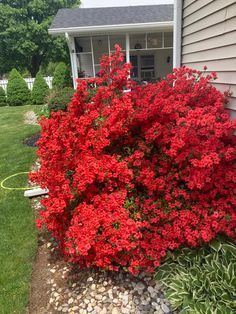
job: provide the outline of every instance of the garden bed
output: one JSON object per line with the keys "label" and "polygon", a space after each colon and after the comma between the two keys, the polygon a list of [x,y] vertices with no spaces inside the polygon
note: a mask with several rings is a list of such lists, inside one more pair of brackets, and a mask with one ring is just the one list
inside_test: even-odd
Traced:
{"label": "garden bed", "polygon": [[[105,271],[101,271],[93,269],[81,269],[77,266],[66,262],[56,248],[56,242],[45,232],[40,234],[38,244],[39,242],[37,257],[35,261],[32,275],[31,290],[29,308],[29,313],[34,314],[54,314],[58,313],[85,314],[89,313],[98,314],[127,314],[131,313],[138,314],[154,314],[177,313],[172,311],[169,302],[165,298],[162,287],[157,281],[153,280],[153,275],[142,273],[136,277],[124,271],[117,272]],[[31,205],[37,214],[41,206],[39,202],[40,198],[34,198]]]}

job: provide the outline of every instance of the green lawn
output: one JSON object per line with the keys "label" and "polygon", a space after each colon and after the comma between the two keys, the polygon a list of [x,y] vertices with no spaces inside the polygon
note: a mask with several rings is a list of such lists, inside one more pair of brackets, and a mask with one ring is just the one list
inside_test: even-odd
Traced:
{"label": "green lawn", "polygon": [[[26,313],[26,309],[29,295],[29,285],[32,268],[32,262],[36,253],[37,243],[37,233],[34,224],[34,215],[31,209],[30,201],[23,196],[23,191],[11,191],[0,189],[0,314],[21,313]],[[39,126],[27,125],[23,124],[23,114],[29,110],[33,110],[37,107],[31,106],[23,106],[21,107],[0,107],[0,181],[12,174],[23,171],[29,170],[35,158],[35,148],[27,147],[22,144],[23,139],[35,133],[39,130]],[[24,187],[27,183],[25,175],[14,182]]]}

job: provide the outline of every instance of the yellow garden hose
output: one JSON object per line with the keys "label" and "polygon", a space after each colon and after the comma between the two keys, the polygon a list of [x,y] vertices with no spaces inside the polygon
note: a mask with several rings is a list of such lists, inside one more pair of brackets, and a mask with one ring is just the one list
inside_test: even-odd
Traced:
{"label": "yellow garden hose", "polygon": [[29,190],[33,188],[38,188],[36,187],[26,187],[22,188],[18,187],[8,187],[4,185],[5,182],[11,178],[15,177],[19,175],[26,174],[30,173],[28,172],[20,172],[9,176],[2,181],[1,182],[0,184],[1,188],[8,190],[19,190],[23,191],[25,190]]}

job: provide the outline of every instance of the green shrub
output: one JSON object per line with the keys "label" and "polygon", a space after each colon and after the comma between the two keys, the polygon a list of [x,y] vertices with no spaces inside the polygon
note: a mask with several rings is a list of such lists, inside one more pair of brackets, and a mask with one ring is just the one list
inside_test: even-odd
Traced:
{"label": "green shrub", "polygon": [[10,73],[7,88],[7,101],[10,107],[11,106],[16,106],[29,104],[31,95],[30,96],[30,91],[27,86],[27,84],[20,74],[16,69],[13,69]]}
{"label": "green shrub", "polygon": [[32,103],[38,105],[45,104],[47,95],[48,95],[49,89],[49,88],[41,72],[38,72],[35,79],[31,95]]}
{"label": "green shrub", "polygon": [[53,62],[50,61],[47,66],[45,70],[45,74],[48,76],[53,76],[56,68],[58,64],[59,63]]}
{"label": "green shrub", "polygon": [[55,111],[60,111],[58,110],[65,111],[67,110],[67,106],[71,99],[74,93],[75,92],[73,88],[69,87],[66,87],[60,90],[52,90],[48,98],[48,107],[50,112]]}
{"label": "green shrub", "polygon": [[49,109],[48,104],[46,104],[42,106],[40,111],[38,113],[37,111],[37,116],[38,118],[45,117],[43,118],[48,118],[50,117],[50,113]]}
{"label": "green shrub", "polygon": [[6,106],[7,104],[6,99],[6,95],[4,90],[1,86],[0,88],[0,106]]}
{"label": "green shrub", "polygon": [[71,82],[70,71],[68,67],[65,63],[61,62],[56,66],[53,76],[53,83],[52,81],[53,88],[57,89],[61,89],[65,87],[69,87],[71,86]]}
{"label": "green shrub", "polygon": [[231,314],[236,313],[236,250],[236,246],[231,243],[214,240],[208,248],[190,249],[184,248],[173,253],[169,252],[164,263],[157,269],[155,278],[163,283],[166,288],[166,295],[174,309],[179,309],[181,314]]}
{"label": "green shrub", "polygon": [[31,77],[31,73],[26,69],[22,72],[21,71],[21,76],[24,78],[30,78]]}

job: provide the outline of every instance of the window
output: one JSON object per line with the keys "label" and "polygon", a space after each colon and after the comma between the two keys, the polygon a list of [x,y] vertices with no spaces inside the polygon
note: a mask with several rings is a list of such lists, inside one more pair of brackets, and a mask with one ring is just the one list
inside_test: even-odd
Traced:
{"label": "window", "polygon": [[80,53],[91,52],[91,42],[90,37],[82,37],[80,38],[76,37],[75,40],[75,47],[76,53]]}
{"label": "window", "polygon": [[165,32],[164,35],[164,46],[167,47],[173,47],[173,33],[171,32]]}
{"label": "window", "polygon": [[93,77],[94,75],[93,69],[92,54],[90,53],[80,53],[82,54],[77,54],[79,69],[78,68],[81,77]]}
{"label": "window", "polygon": [[109,36],[110,42],[110,49],[111,51],[115,51],[115,45],[117,44],[123,49],[121,50],[125,50],[126,48],[126,44],[125,35],[121,35],[117,34],[119,35],[111,35]]}
{"label": "window", "polygon": [[100,60],[103,54],[107,54],[109,53],[108,40],[108,36],[94,36],[93,38],[92,36],[93,49],[94,57],[94,61],[95,65],[99,65],[100,64]]}
{"label": "window", "polygon": [[154,33],[150,34],[147,34],[147,48],[162,48],[163,46],[163,33]]}
{"label": "window", "polygon": [[130,49],[134,49],[137,50],[142,49],[146,49],[146,35],[144,34],[131,34],[130,37]]}

